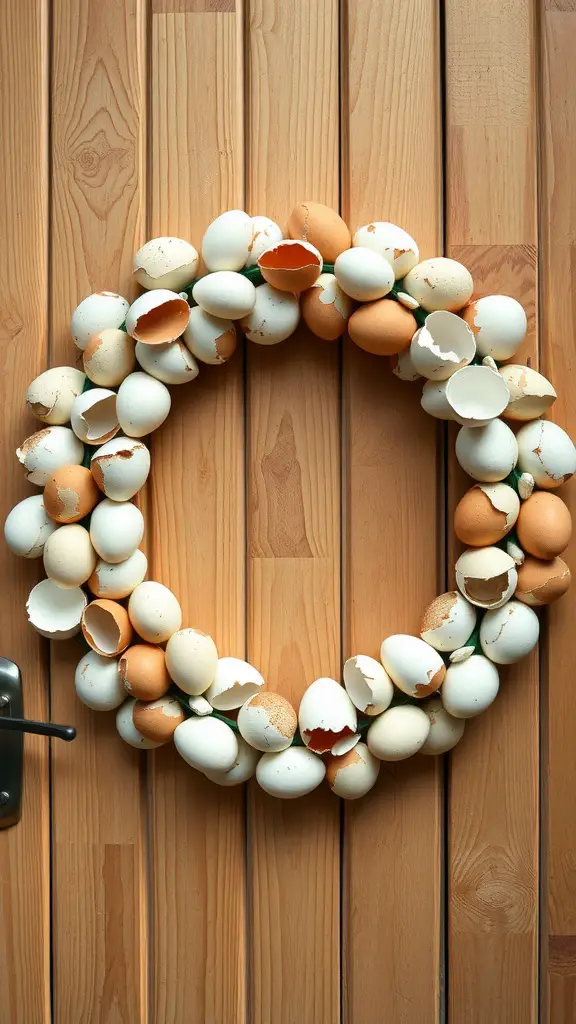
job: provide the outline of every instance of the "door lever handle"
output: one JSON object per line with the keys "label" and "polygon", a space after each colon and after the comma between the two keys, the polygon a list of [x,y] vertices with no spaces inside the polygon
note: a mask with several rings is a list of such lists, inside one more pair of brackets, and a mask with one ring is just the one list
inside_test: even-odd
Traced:
{"label": "door lever handle", "polygon": [[[10,717],[0,714],[0,730],[11,731],[41,735],[57,738],[67,741],[73,740],[76,736],[76,730],[74,727],[55,724],[50,722],[41,722],[32,720]],[[11,703],[3,693],[0,697],[0,711],[5,708]]]}

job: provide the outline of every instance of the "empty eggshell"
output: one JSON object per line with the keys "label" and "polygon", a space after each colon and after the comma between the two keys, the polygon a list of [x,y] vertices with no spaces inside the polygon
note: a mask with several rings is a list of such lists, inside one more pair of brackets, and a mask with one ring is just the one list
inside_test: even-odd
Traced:
{"label": "empty eggshell", "polygon": [[490,546],[479,548],[470,548],[463,552],[456,563],[455,572],[457,585],[463,595],[473,604],[479,607],[488,609],[499,608],[507,602],[514,592],[518,579],[517,572],[514,561],[508,553],[497,547]]}
{"label": "empty eggshell", "polygon": [[16,454],[19,461],[26,469],[28,482],[38,485],[43,487],[58,468],[71,464],[78,465],[82,463],[84,452],[83,444],[70,428],[58,425],[46,427],[27,438],[17,450]]}
{"label": "empty eggshell", "polygon": [[452,652],[463,646],[470,637],[475,627],[477,615],[475,608],[457,591],[449,591],[435,598],[429,605],[424,613],[421,625],[420,635],[423,640],[437,651]]}
{"label": "empty eggshell", "polygon": [[217,365],[226,362],[234,353],[237,343],[236,329],[232,320],[215,317],[209,314],[199,306],[191,308],[188,324],[183,336],[183,340],[192,354],[202,362],[212,365]]}
{"label": "empty eggshell", "polygon": [[394,284],[394,272],[388,261],[379,253],[364,247],[348,248],[339,255],[334,265],[334,273],[341,288],[351,298],[361,302],[373,301],[384,297],[390,292]]}
{"label": "empty eggshell", "polygon": [[192,717],[178,725],[174,733],[174,743],[179,753],[188,764],[201,771],[227,771],[233,767],[238,756],[238,743],[235,733],[227,724],[212,716],[202,718]]}
{"label": "empty eggshell", "polygon": [[104,291],[87,296],[77,307],[72,314],[71,323],[71,333],[78,348],[84,350],[93,337],[104,329],[119,329],[124,322],[130,305],[123,297],[116,293]]}
{"label": "empty eggshell", "polygon": [[393,683],[383,667],[377,660],[365,655],[356,655],[346,661],[343,668],[343,675],[344,685],[349,696],[356,708],[365,714],[371,716],[379,714],[390,705],[394,691]]}
{"label": "empty eggshell", "polygon": [[153,581],[145,581],[135,588],[130,597],[128,607],[128,612],[133,626],[137,633],[145,640],[151,643],[162,643],[166,641],[181,627],[182,619],[182,612],[178,601],[172,591],[160,583]]}
{"label": "empty eggshell", "polygon": [[458,311],[469,302],[473,291],[473,279],[467,268],[457,261],[443,257],[436,257],[422,262],[412,268],[403,280],[403,289],[415,298],[423,309],[429,312],[440,310]]}
{"label": "empty eggshell", "polygon": [[244,333],[249,340],[262,345],[272,345],[282,342],[292,335],[298,325],[300,318],[300,305],[297,297],[289,292],[281,291],[266,283],[256,288],[256,299],[254,308],[250,314],[241,320],[241,326]]}
{"label": "empty eggshell", "polygon": [[128,559],[118,563],[109,563],[102,559],[97,562],[94,571],[87,582],[88,587],[95,596],[101,598],[108,598],[118,600],[129,596],[136,587],[144,580],[147,570],[147,559],[145,553],[138,548]]}
{"label": "empty eggshell", "polygon": [[442,702],[447,712],[455,718],[464,719],[475,717],[485,711],[495,701],[499,688],[499,674],[494,664],[486,656],[474,654],[466,660],[449,666],[442,691]]}
{"label": "empty eggshell", "polygon": [[446,388],[446,400],[456,419],[462,425],[473,427],[483,426],[503,413],[508,406],[510,395],[507,384],[502,376],[487,366],[469,365],[457,371],[449,378]]}
{"label": "empty eggshell", "polygon": [[149,346],[137,341],[135,353],[139,364],[147,373],[166,384],[175,385],[189,382],[195,379],[199,373],[199,368],[196,360],[183,341],[179,340],[163,345]]}
{"label": "empty eggshell", "polygon": [[201,695],[190,695],[188,698],[188,706],[195,715],[204,716],[212,714],[213,710],[209,702]]}
{"label": "empty eggshell", "polygon": [[323,340],[330,341],[337,340],[346,330],[353,308],[352,300],[342,291],[333,274],[322,273],[313,286],[304,292],[301,297],[301,309],[302,317],[308,327],[315,335]]}
{"label": "empty eggshell", "polygon": [[356,709],[346,691],[339,683],[330,678],[323,677],[314,681],[306,690],[301,700],[298,716],[299,729],[302,739],[308,748],[318,754],[332,753],[337,755],[346,753],[358,742]]}
{"label": "empty eggshell", "polygon": [[541,374],[529,367],[515,364],[507,364],[500,368],[499,373],[505,381],[510,393],[510,399],[503,416],[515,421],[529,421],[541,416],[549,409],[556,399],[556,392],[551,383]]}
{"label": "empty eggshell", "polygon": [[95,388],[82,393],[74,401],[71,414],[71,425],[74,432],[83,443],[93,445],[100,445],[114,437],[119,429],[119,425],[116,410],[116,392],[107,389]]}
{"label": "empty eggshell", "polygon": [[248,249],[248,256],[245,262],[246,267],[256,266],[259,256],[266,250],[283,239],[283,235],[282,230],[277,223],[265,216],[255,216],[251,218],[251,237]]}
{"label": "empty eggshell", "polygon": [[293,799],[307,795],[319,786],[325,777],[326,769],[322,760],[308,748],[293,745],[285,750],[275,753],[266,753],[260,759],[256,768],[256,779],[261,788],[270,795],[282,799]]}
{"label": "empty eggshell", "polygon": [[444,380],[471,362],[475,354],[475,344],[474,337],[469,327],[455,314],[443,310],[439,310],[430,314],[426,319],[425,325],[416,331],[412,339],[410,349],[412,362],[418,373],[429,379]]}
{"label": "empty eggshell", "polygon": [[420,749],[419,753],[432,756],[443,754],[454,748],[461,738],[465,729],[465,720],[457,718],[449,714],[438,697],[424,703],[422,708],[430,720],[430,731],[424,744]]}
{"label": "empty eggshell", "polygon": [[170,393],[162,382],[144,372],[135,372],[128,375],[120,386],[117,396],[116,410],[119,423],[124,433],[130,437],[142,437],[157,429],[167,418],[171,405]]}
{"label": "empty eggshell", "polygon": [[515,595],[517,599],[531,606],[539,606],[549,604],[563,596],[569,588],[571,581],[570,569],[560,557],[545,561],[528,556],[518,570],[518,583]]}
{"label": "empty eggshell", "polygon": [[249,255],[253,229],[252,220],[243,210],[231,210],[225,212],[215,219],[208,227],[204,235],[202,243],[202,255],[204,263],[208,271],[214,272],[227,270],[232,271],[239,271],[246,263]]}
{"label": "empty eggshell", "polygon": [[116,727],[119,734],[123,740],[131,746],[137,749],[153,749],[161,745],[160,741],[150,739],[144,736],[139,732],[134,724],[133,718],[133,714],[136,703],[136,698],[131,698],[127,700],[118,708],[116,716]]}
{"label": "empty eggshell", "polygon": [[403,634],[395,634],[382,641],[380,654],[382,663],[386,671],[396,686],[410,696],[420,698],[427,697],[442,685],[446,670],[443,660],[434,648],[419,637]]}
{"label": "empty eggshell", "polygon": [[91,648],[99,654],[106,657],[116,657],[129,646],[133,634],[127,611],[123,606],[114,601],[106,599],[97,599],[86,606],[82,615],[82,632],[85,639]]}
{"label": "empty eggshell", "polygon": [[408,382],[414,382],[421,379],[421,375],[416,369],[413,362],[410,347],[404,351],[392,357],[390,361],[392,366],[392,371],[398,379]]}
{"label": "empty eggshell", "polygon": [[69,422],[74,399],[82,392],[85,380],[85,374],[73,367],[65,366],[59,366],[47,370],[34,379],[29,386],[26,395],[26,404],[31,413],[38,419],[50,425],[62,425]]}
{"label": "empty eggshell", "polygon": [[540,559],[551,559],[562,553],[568,545],[572,532],[572,518],[567,506],[558,495],[545,491],[534,492],[522,505],[517,522],[517,534],[521,547],[528,553]]}
{"label": "empty eggshell", "polygon": [[430,732],[430,719],[424,711],[412,705],[399,705],[389,709],[375,719],[368,729],[366,741],[370,752],[381,761],[397,761],[405,759],[418,752],[425,742]]}
{"label": "empty eggshell", "polygon": [[461,427],[456,438],[455,450],[456,456],[463,470],[476,480],[488,483],[502,481],[516,466],[518,459],[518,445],[516,437],[507,425],[501,419],[495,419],[481,427]]}
{"label": "empty eggshell", "polygon": [[94,569],[96,562],[96,553],[91,543],[89,532],[82,526],[78,524],[62,526],[49,537],[44,547],[43,558],[45,571],[48,577],[59,586],[67,589],[79,587],[87,581]]}
{"label": "empty eggshell", "polygon": [[320,253],[310,242],[288,239],[280,242],[263,252],[258,259],[258,266],[266,282],[276,289],[295,294],[299,293],[311,287],[322,273],[323,261]]}
{"label": "empty eggshell", "polygon": [[229,271],[219,271],[207,275],[199,279],[194,286],[192,293],[193,300],[206,312],[217,318],[235,320],[248,315],[254,307],[256,295],[255,287],[249,279],[241,274]]}
{"label": "empty eggshell", "polygon": [[82,519],[91,512],[99,500],[101,496],[90,470],[83,466],[75,465],[68,465],[62,467],[55,472],[46,483],[44,490],[44,504],[50,516],[59,523],[73,523]]}
{"label": "empty eggshell", "polygon": [[520,501],[514,489],[505,483],[499,482],[494,484],[478,483],[468,490],[461,499],[454,512],[454,529],[458,538],[468,547],[478,547],[496,544],[510,531],[517,521],[520,509]]}
{"label": "empty eggshell", "polygon": [[351,241],[350,231],[346,223],[335,210],[321,203],[306,201],[297,204],[290,215],[288,222],[288,231],[290,238],[309,242],[320,252],[324,260],[333,263],[341,252],[350,247]]}
{"label": "empty eggshell", "polygon": [[124,330],[108,328],[98,332],[87,345],[83,353],[83,363],[86,375],[94,383],[102,387],[116,387],[133,371],[136,363],[135,352],[135,342]]}
{"label": "empty eggshell", "polygon": [[511,358],[524,340],[527,329],[527,321],[525,312],[521,304],[511,297],[503,295],[490,295],[472,301],[462,312],[462,316],[474,331],[478,353],[482,356],[490,356],[497,360],[505,360]]}
{"label": "empty eggshell", "polygon": [[148,739],[155,740],[161,743],[167,743],[172,739],[175,730],[185,719],[184,713],[178,701],[168,696],[163,696],[151,702],[145,702],[138,700],[134,706],[133,713],[133,722],[138,731]]}
{"label": "empty eggshell", "polygon": [[225,771],[217,771],[205,770],[204,775],[211,781],[221,786],[228,787],[242,784],[254,776],[258,762],[260,758],[260,753],[249,745],[241,736],[237,736],[238,752],[236,759],[232,767]]}
{"label": "empty eggshell", "polygon": [[423,387],[421,401],[421,407],[427,414],[439,419],[447,421],[455,421],[454,411],[447,401],[446,391],[450,378],[443,380],[427,380]]}
{"label": "empty eggshell", "polygon": [[392,223],[375,221],[358,229],[354,235],[352,246],[372,249],[385,257],[392,267],[396,280],[404,278],[413,267],[419,262],[419,250],[416,242],[405,230]]}
{"label": "empty eggshell", "polygon": [[44,579],[33,588],[28,597],[27,606],[28,620],[40,635],[54,640],[65,639],[73,636],[79,632],[83,613],[87,603],[86,595],[81,588],[65,589],[58,586],[49,579]]}
{"label": "empty eggshell", "polygon": [[347,799],[359,799],[372,789],[376,782],[380,771],[380,761],[373,756],[366,744],[359,742],[354,748],[342,756],[338,757],[331,756],[327,761],[326,777],[331,789],[337,796]]}
{"label": "empty eggshell", "polygon": [[144,532],[144,520],[140,509],[130,502],[117,502],[106,498],[95,507],[90,522],[90,536],[93,547],[99,556],[106,561],[112,563],[123,562],[131,556],[141,543]]}
{"label": "empty eggshell", "polygon": [[37,558],[41,556],[46,542],[50,536],[56,529],[57,525],[49,515],[45,507],[43,495],[39,494],[34,494],[22,500],[9,513],[4,524],[4,536],[8,547],[15,554],[25,558]]}
{"label": "empty eggshell", "polygon": [[146,292],[138,297],[131,305],[126,316],[126,327],[128,334],[138,341],[151,345],[163,344],[174,340],[181,336],[187,325],[190,311],[187,301],[174,291],[163,288]]}
{"label": "empty eggshell", "polygon": [[523,472],[530,473],[539,487],[549,490],[559,487],[571,477],[576,470],[576,448],[569,435],[556,424],[550,421],[537,419],[525,424],[517,433],[518,455],[518,468]]}
{"label": "empty eggshell", "polygon": [[168,641],[166,649],[166,663],[169,674],[179,688],[188,694],[199,695],[205,692],[214,680],[218,663],[218,653],[213,638],[199,630],[185,627],[174,632]]}
{"label": "empty eggshell", "polygon": [[213,681],[204,694],[206,698],[215,709],[225,711],[241,707],[247,699],[259,692],[265,685],[263,678],[256,668],[245,661],[234,657],[223,657],[218,660]]}
{"label": "empty eggshell", "polygon": [[199,260],[198,252],[188,241],[174,237],[158,237],[146,242],[135,254],[133,262],[134,277],[142,287],[149,290],[160,289],[167,289],[178,292],[192,282],[195,276]]}
{"label": "empty eggshell", "polygon": [[486,612],[480,627],[480,643],[484,654],[493,662],[505,665],[515,663],[530,653],[536,645],[539,635],[539,621],[535,612],[525,604],[516,600],[511,600],[501,608]]}
{"label": "empty eggshell", "polygon": [[257,750],[265,752],[277,752],[290,746],[294,737],[298,722],[296,713],[289,701],[279,694],[271,691],[261,690],[245,702],[239,710],[237,722],[240,733],[249,744]]}
{"label": "empty eggshell", "polygon": [[412,313],[394,300],[384,298],[363,304],[352,314],[348,323],[348,333],[353,342],[365,351],[378,355],[393,355],[409,348],[413,337],[417,329],[417,323]]}
{"label": "empty eggshell", "polygon": [[79,661],[75,671],[75,687],[77,696],[87,706],[93,710],[104,711],[114,710],[122,704],[126,696],[119,672],[118,663],[115,659],[105,658],[91,650]]}
{"label": "empty eggshell", "polygon": [[168,691],[170,684],[170,678],[167,671],[164,650],[158,646],[147,644],[136,644],[127,648],[122,655],[119,662],[120,677],[125,690],[132,696],[144,701],[156,700]]}
{"label": "empty eggshell", "polygon": [[91,472],[99,490],[114,501],[121,502],[129,500],[144,486],[150,470],[150,451],[140,439],[122,437],[116,437],[99,448],[91,458]]}

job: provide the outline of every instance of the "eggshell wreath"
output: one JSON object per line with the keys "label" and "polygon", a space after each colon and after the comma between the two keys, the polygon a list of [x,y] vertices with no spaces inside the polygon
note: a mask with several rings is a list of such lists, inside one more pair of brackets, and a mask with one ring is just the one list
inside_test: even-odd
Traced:
{"label": "eggshell wreath", "polygon": [[[512,361],[526,334],[526,314],[517,300],[500,294],[473,298],[473,279],[463,264],[441,256],[421,261],[416,241],[392,223],[374,221],[351,233],[339,214],[319,203],[299,203],[288,218],[287,235],[271,219],[232,209],[209,225],[202,242],[203,276],[197,250],[186,240],[168,237],[151,239],[134,256],[134,275],[144,292],[131,304],[113,292],[87,296],[72,313],[71,331],[84,367],[55,367],[38,376],[29,386],[26,405],[43,426],[16,451],[30,481],[42,490],[19,503],[8,515],[4,530],[9,549],[26,558],[43,558],[47,577],[34,587],[27,602],[28,619],[42,636],[62,640],[81,632],[88,648],[75,670],[77,696],[94,710],[115,710],[118,734],[134,748],[148,749],[173,741],[183,759],[219,786],[238,785],[253,776],[267,793],[284,799],[304,796],[326,780],[336,795],[355,800],[373,788],[382,762],[447,752],[462,738],[466,720],[483,712],[498,696],[500,668],[526,656],[538,642],[539,620],[534,608],[558,599],[570,585],[570,571],[561,556],[571,537],[571,513],[555,492],[576,470],[576,448],[566,432],[545,417],[557,397],[551,382],[530,367]],[[379,661],[360,653],[345,661],[341,680],[318,678],[305,691],[298,711],[246,661],[220,654],[211,636],[185,625],[177,597],[160,582],[146,580],[147,560],[140,548],[144,529],[143,515],[133,500],[150,473],[150,453],[143,439],[165,421],[172,403],[168,386],[194,381],[202,364],[219,365],[232,357],[240,330],[254,344],[271,345],[287,341],[302,320],[320,340],[334,342],[347,332],[354,343],[373,355],[393,357],[393,372],[403,381],[423,380],[422,406],[431,416],[458,423],[456,458],[474,482],[454,511],[454,529],[466,548],[455,565],[456,589],[438,596],[424,612],[419,636],[396,634],[382,640]]]}

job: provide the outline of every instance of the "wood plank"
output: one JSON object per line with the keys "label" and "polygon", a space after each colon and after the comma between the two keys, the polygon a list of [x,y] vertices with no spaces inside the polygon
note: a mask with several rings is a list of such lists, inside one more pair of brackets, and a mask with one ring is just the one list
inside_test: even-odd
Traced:
{"label": "wood plank", "polygon": [[[338,348],[316,340],[303,330],[283,344],[269,349],[248,343],[248,658],[262,671],[269,687],[279,690],[296,704],[307,685],[320,676],[340,674],[339,429]],[[324,788],[303,799],[284,803],[265,796],[254,782],[250,788],[249,831],[252,870],[249,878],[252,1018],[255,1024],[331,1024],[339,1020],[339,802]],[[252,214],[266,214],[284,224],[296,201],[312,199],[338,207],[338,3],[334,0],[296,0],[288,6],[278,0],[251,0],[249,7],[247,206]]]}
{"label": "wood plank", "polygon": [[[2,485],[1,521],[18,501],[37,490],[26,483],[24,473],[14,456],[15,448],[38,427],[25,410],[25,395],[29,382],[47,366],[47,236],[48,222],[47,161],[48,67],[47,4],[40,0],[22,7],[18,0],[9,0],[0,7],[0,65],[3,70],[3,87],[0,97],[0,181],[0,218],[4,240],[0,252],[0,407],[2,411],[2,444],[0,462]],[[0,1011],[1,1024],[46,1024],[50,1019],[50,920],[48,742],[44,737],[25,737],[23,814],[19,825],[0,833],[0,959],[5,966]],[[29,592],[39,579],[42,563],[16,558],[2,541],[0,548],[0,576],[5,582],[0,601],[2,624],[2,655],[18,663],[23,676],[25,715],[45,720],[48,716],[46,656],[45,646],[26,621],[25,603]],[[33,169],[33,175],[23,173],[23,168]]]}
{"label": "wood plank", "polygon": [[[358,652],[378,657],[381,639],[395,632],[417,632],[422,610],[439,590],[440,510],[438,500],[437,428],[419,407],[420,389],[393,377],[387,360],[365,354],[347,341],[344,365],[344,497],[347,519],[344,553],[346,571],[344,643],[345,658]],[[400,1024],[427,1024],[438,1019],[440,996],[442,763],[433,759],[415,759],[408,763],[383,765],[378,786],[367,798],[345,807],[345,930],[345,1021],[373,1024],[385,1019]],[[430,0],[385,1],[377,5],[350,0],[343,52],[345,80],[343,111],[347,143],[343,172],[346,185],[343,201],[352,229],[376,218],[401,224],[418,240],[423,258],[441,251],[441,166],[438,4]],[[370,970],[376,948],[379,967]]]}
{"label": "wood plank", "polygon": [[[53,744],[54,1015],[56,1020],[145,1023],[147,1019],[147,934],[145,812],[141,756],[118,739],[113,715],[97,715],[78,703],[71,678],[81,652],[74,640],[64,645],[53,645],[51,681],[52,712],[55,719],[76,724],[79,735],[70,751]],[[143,239],[144,182],[145,2],[130,0],[120,5],[112,0],[56,0],[53,6],[52,111],[53,202],[52,209],[51,312],[51,360],[54,365],[80,361],[69,334],[70,311],[87,293],[104,288],[131,295],[131,256]]]}
{"label": "wood plank", "polygon": [[[243,789],[221,789],[190,768],[171,746],[155,752],[150,780],[152,803],[153,912],[155,936],[155,955],[152,998],[156,1020],[190,1024],[243,1024],[245,1011],[245,829]],[[242,352],[238,350],[231,362],[221,367],[202,365],[197,381],[173,389],[173,405],[168,422],[154,440],[151,494],[153,524],[152,575],[172,588],[182,603],[185,623],[213,634],[221,654],[245,656],[244,493],[244,462]],[[172,234],[189,239],[199,248],[207,224],[224,209],[243,207],[242,13],[240,5],[235,13],[152,14],[149,236]]]}
{"label": "wood plank", "polygon": [[[451,755],[449,803],[449,875],[448,964],[450,1016],[471,1022],[526,1022],[538,1020],[538,809],[539,694],[538,653],[502,673],[502,688],[494,708],[467,726],[465,741]],[[537,268],[534,15],[532,0],[514,0],[504,6],[488,0],[477,3],[447,0],[445,16],[446,32],[447,233],[448,253],[471,268],[477,294],[496,292],[513,295],[527,308],[531,330],[517,358],[537,367]],[[449,573],[453,586],[453,564],[460,550],[452,531],[451,516],[456,503],[471,481],[456,467],[453,452],[456,430],[450,432],[449,517]]]}

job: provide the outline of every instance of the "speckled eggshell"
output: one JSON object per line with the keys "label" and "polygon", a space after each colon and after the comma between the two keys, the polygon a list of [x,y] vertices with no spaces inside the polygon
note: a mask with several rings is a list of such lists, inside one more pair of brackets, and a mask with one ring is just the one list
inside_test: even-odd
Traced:
{"label": "speckled eggshell", "polygon": [[142,287],[149,290],[163,288],[178,292],[190,284],[195,276],[199,260],[198,252],[188,241],[175,237],[157,237],[146,242],[135,254],[133,262],[134,277]]}
{"label": "speckled eggshell", "polygon": [[517,599],[531,606],[538,606],[550,604],[564,595],[570,586],[571,580],[570,569],[560,557],[545,561],[528,556],[518,570],[518,582],[515,594]]}
{"label": "speckled eggshell", "polygon": [[451,652],[463,646],[472,634],[476,624],[477,614],[475,608],[457,591],[450,591],[436,597],[427,608],[423,616],[420,631],[421,638],[436,650],[444,652]]}
{"label": "speckled eggshell", "polygon": [[463,308],[470,300],[473,290],[473,279],[467,268],[457,261],[442,256],[423,261],[412,268],[403,281],[403,288],[418,301],[421,307],[427,311],[446,310],[455,312]]}
{"label": "speckled eggshell", "polygon": [[135,644],[123,652],[119,663],[120,675],[126,692],[130,695],[144,701],[149,701],[157,699],[166,693],[170,684],[170,678],[166,669],[165,656],[163,649],[158,646],[146,644]]}
{"label": "speckled eggshell", "polygon": [[272,345],[277,344],[285,340],[293,334],[300,320],[300,305],[298,297],[287,292],[279,290],[266,283],[256,287],[256,301],[253,311],[246,317],[241,320],[240,324],[244,333],[249,340],[260,345]]}
{"label": "speckled eggshell", "polygon": [[370,751],[365,743],[359,742],[356,746],[341,757],[330,757],[327,762],[326,778],[333,793],[344,799],[359,799],[371,790],[377,781],[380,769],[380,762]]}
{"label": "speckled eggshell", "polygon": [[296,712],[288,700],[279,694],[271,691],[262,690],[244,702],[238,713],[238,727],[241,734],[248,743],[257,750],[265,752],[276,752],[285,749],[291,745],[298,723]]}
{"label": "speckled eggshell", "polygon": [[347,225],[337,212],[324,204],[311,201],[305,201],[296,205],[288,220],[288,233],[290,238],[309,242],[319,251],[326,262],[334,263],[339,254],[351,246],[351,234]]}
{"label": "speckled eggshell", "polygon": [[397,354],[409,348],[413,336],[417,329],[417,323],[412,313],[394,300],[383,298],[360,306],[351,316],[348,325],[349,336],[356,345],[365,351],[377,355],[390,355]]}
{"label": "speckled eggshell", "polygon": [[81,466],[69,465],[60,468],[53,474],[47,482],[44,489],[44,505],[51,518],[57,522],[66,524],[78,522],[90,513],[102,496],[88,468]]}
{"label": "speckled eggshell", "polygon": [[353,310],[353,301],[342,291],[333,274],[322,273],[313,286],[304,292],[301,297],[301,309],[302,317],[308,327],[317,337],[327,341],[334,341],[343,335],[347,328],[348,322]]}
{"label": "speckled eggshell", "polygon": [[544,560],[553,559],[567,548],[572,534],[572,520],[569,508],[558,495],[544,491],[535,491],[521,506],[516,526],[519,543],[522,549],[529,554]]}
{"label": "speckled eggshell", "polygon": [[138,731],[146,738],[162,743],[167,743],[172,739],[176,728],[185,720],[184,712],[178,701],[168,696],[163,696],[158,699],[149,702],[138,700],[133,709],[133,722]]}
{"label": "speckled eggshell", "polygon": [[517,521],[520,509],[520,501],[514,489],[505,483],[499,482],[492,484],[476,484],[463,495],[454,512],[454,529],[457,536],[467,546],[479,547],[498,543],[513,527]]}
{"label": "speckled eggshell", "polygon": [[359,228],[354,234],[353,245],[372,249],[386,258],[392,267],[396,280],[404,278],[413,267],[419,262],[419,250],[416,242],[405,230],[390,222],[373,221]]}

